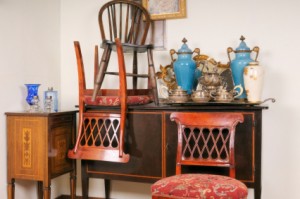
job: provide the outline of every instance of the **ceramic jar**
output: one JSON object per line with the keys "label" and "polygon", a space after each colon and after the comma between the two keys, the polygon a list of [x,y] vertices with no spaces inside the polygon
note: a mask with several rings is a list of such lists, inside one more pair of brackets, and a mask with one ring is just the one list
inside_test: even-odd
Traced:
{"label": "ceramic jar", "polygon": [[[196,70],[196,63],[192,58],[192,56],[194,52],[199,54],[200,56],[200,50],[201,49],[197,48],[193,51],[189,48],[186,43],[187,41],[185,38],[182,40],[183,44],[177,53],[174,49],[170,50],[171,59],[172,59],[175,76],[178,87],[179,86],[189,94],[191,94],[195,84],[200,75],[198,70]],[[173,56],[175,54],[179,55],[177,59],[176,60]]]}
{"label": "ceramic jar", "polygon": [[247,93],[247,101],[253,103],[262,101],[261,100],[262,90],[263,86],[264,74],[264,68],[259,65],[259,62],[255,61],[257,62],[250,62],[244,69],[243,75],[246,93]]}
{"label": "ceramic jar", "polygon": [[[241,86],[243,89],[243,93],[238,98],[242,99],[246,99],[247,97],[245,90],[243,74],[244,73],[244,69],[249,63],[257,60],[258,55],[259,51],[259,47],[254,47],[252,51],[246,44],[244,40],[245,40],[245,37],[241,36],[240,41],[241,39],[241,42],[239,46],[234,51],[231,47],[227,48],[227,52],[230,63],[230,65],[232,72],[233,79],[235,86]],[[230,53],[232,52],[236,53],[235,54],[235,59],[231,60]],[[251,52],[256,52],[256,56],[254,60],[251,57]]]}

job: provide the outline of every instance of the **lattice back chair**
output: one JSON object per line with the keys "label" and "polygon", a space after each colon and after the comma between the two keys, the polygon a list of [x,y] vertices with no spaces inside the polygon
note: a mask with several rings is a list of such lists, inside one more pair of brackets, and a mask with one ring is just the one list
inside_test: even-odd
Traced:
{"label": "lattice back chair", "polygon": [[[158,97],[157,86],[155,76],[155,72],[152,49],[154,45],[146,44],[146,39],[151,22],[150,16],[147,10],[141,5],[135,2],[126,0],[114,0],[105,4],[100,8],[98,18],[102,41],[101,48],[103,48],[103,54],[97,70],[96,81],[95,80],[93,95],[91,100],[94,104],[103,103],[99,90],[102,86],[105,75],[118,75],[118,72],[108,70],[109,61],[111,56],[111,52],[115,50],[115,45],[114,38],[120,38],[123,47],[124,53],[131,53],[133,56],[132,73],[126,73],[126,76],[132,78],[132,90],[128,89],[128,97],[135,96],[135,100],[129,100],[128,103],[135,104],[145,104],[153,101],[158,105]],[[146,52],[148,63],[146,72],[141,71],[145,65],[146,61],[138,65],[138,54]],[[141,90],[141,85],[138,89],[138,78],[147,78],[147,88]]]}
{"label": "lattice back chair", "polygon": [[[86,86],[85,74],[83,60],[80,45],[78,41],[74,41],[78,70],[79,92],[79,125],[76,143],[74,148],[68,152],[68,157],[74,159],[98,160],[125,163],[129,161],[130,156],[124,152],[124,144],[125,128],[127,105],[127,94],[126,89],[127,85],[125,73],[126,73],[123,52],[121,43],[119,39],[115,39],[117,49],[119,72],[119,82],[120,88],[113,91],[114,95],[118,96],[120,109],[113,112],[103,111],[99,109],[89,109],[88,105],[94,105],[89,102],[92,95],[93,89],[87,89]],[[95,67],[98,63],[97,45],[95,48]],[[104,90],[101,90],[102,95],[111,95],[112,93],[108,93]]]}
{"label": "lattice back chair", "polygon": [[[205,112],[201,113],[189,112],[175,112],[170,115],[171,120],[177,122],[178,132],[178,140],[176,164],[176,175],[162,179],[152,185],[152,199],[173,198],[229,198],[238,199],[247,198],[248,191],[246,186],[241,182],[235,179],[234,139],[236,125],[244,120],[242,113],[210,112],[212,113]],[[200,166],[229,167],[229,176],[225,176],[208,174],[181,174],[182,170],[182,166]]]}

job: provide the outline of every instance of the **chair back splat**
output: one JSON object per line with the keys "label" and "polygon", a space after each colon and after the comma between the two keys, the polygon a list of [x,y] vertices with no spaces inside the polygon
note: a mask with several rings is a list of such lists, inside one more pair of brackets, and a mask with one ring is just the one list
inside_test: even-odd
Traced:
{"label": "chair back splat", "polygon": [[235,128],[238,123],[243,121],[243,115],[239,113],[186,113],[178,112],[176,113],[172,113],[170,117],[172,121],[176,121],[178,128],[178,142],[177,155],[176,174],[181,174],[181,167],[184,165],[209,166],[218,166],[230,168],[230,176],[235,178],[235,165],[234,148]]}
{"label": "chair back splat", "polygon": [[[148,12],[144,7],[137,3],[131,1],[131,2],[124,0],[115,0],[109,2],[102,6],[99,12],[98,19],[102,41],[114,41],[115,38],[119,38],[122,43],[137,45],[143,45],[145,44],[148,32],[151,22]],[[105,27],[104,22],[108,23],[108,28]]]}

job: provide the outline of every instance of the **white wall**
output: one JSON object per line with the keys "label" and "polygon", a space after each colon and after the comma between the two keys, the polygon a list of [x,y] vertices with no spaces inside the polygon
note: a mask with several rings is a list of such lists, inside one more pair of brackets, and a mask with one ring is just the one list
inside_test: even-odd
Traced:
{"label": "white wall", "polygon": [[[184,36],[188,39],[188,44],[192,49],[199,47],[203,53],[225,63],[228,59],[226,53],[227,47],[237,47],[240,35],[245,35],[248,46],[252,47],[258,45],[261,49],[259,60],[266,70],[266,76],[263,98],[276,97],[277,103],[269,104],[269,110],[264,111],[263,116],[262,199],[300,198],[298,186],[300,159],[298,146],[300,139],[297,123],[300,119],[299,110],[299,78],[298,55],[300,51],[300,14],[298,10],[300,2],[296,0],[285,1],[273,0],[246,0],[242,1],[234,0],[221,1],[213,0],[209,1],[187,0],[187,19],[167,20],[167,51],[155,51],[154,56],[157,71],[160,64],[165,65],[171,62],[168,51],[172,48],[178,49],[181,45],[181,41]],[[2,87],[0,125],[1,130],[0,139],[1,152],[0,159],[3,163],[0,172],[0,192],[2,196],[6,195],[6,133],[4,112],[24,110],[26,93],[23,83],[38,82],[42,84],[40,93],[49,86],[54,86],[61,92],[61,108],[66,109],[72,109],[77,102],[78,93],[76,64],[73,46],[73,41],[77,39],[81,42],[86,69],[93,66],[93,45],[100,43],[100,36],[97,19],[98,9],[108,0],[64,0],[60,1],[48,0],[41,1],[35,0],[20,1],[16,0],[1,0],[0,5],[0,80]],[[120,199],[137,199],[150,198],[150,184],[113,181],[112,188],[112,197]],[[17,183],[16,198],[35,199],[35,191],[34,184],[25,181]],[[69,193],[68,177],[64,176],[53,181],[53,191],[52,198],[60,194]],[[103,182],[99,178],[91,181],[90,196],[103,197]],[[77,193],[81,195],[80,172],[78,169],[78,180]],[[249,199],[253,198],[252,190]],[[87,74],[91,74],[91,70],[87,70]]]}
{"label": "white wall", "polygon": [[[154,56],[157,71],[160,64],[165,65],[171,62],[168,51],[172,48],[178,49],[181,45],[181,41],[184,36],[188,39],[188,44],[192,49],[199,47],[203,53],[209,55],[219,61],[226,63],[228,60],[226,52],[227,47],[238,47],[240,35],[246,36],[246,42],[251,48],[256,45],[261,48],[259,59],[260,63],[266,70],[266,77],[263,98],[275,97],[277,101],[274,105],[269,103],[269,110],[264,111],[263,116],[262,190],[262,198],[267,199],[271,198],[275,199],[286,198],[294,199],[300,198],[300,194],[297,190],[298,184],[300,160],[298,145],[300,137],[296,122],[300,120],[299,111],[299,74],[300,70],[298,66],[300,49],[300,14],[298,10],[300,2],[295,0],[286,1],[272,0],[228,0],[224,1],[216,0],[207,1],[187,0],[187,9],[188,17],[184,19],[168,20],[166,24],[167,32],[167,51],[155,51]],[[97,15],[99,7],[107,1],[91,0],[87,1],[79,0],[63,0],[62,5],[62,18],[61,23],[62,31],[62,57],[61,72],[63,77],[67,74],[71,78],[61,78],[62,100],[63,106],[72,106],[77,101],[76,68],[75,58],[72,41],[79,40],[82,45],[83,54],[86,68],[93,68],[93,45],[100,42],[100,35],[97,22]],[[122,182],[113,182],[112,189],[113,189],[112,198],[127,198],[134,199],[149,198],[149,184],[145,184]],[[90,196],[103,196],[103,188],[101,180],[92,180],[96,183],[90,191]],[[128,196],[128,192],[133,194],[140,189],[144,191],[137,196],[132,195]],[[92,69],[86,69],[90,75]],[[253,198],[252,190],[249,199]]]}
{"label": "white wall", "polygon": [[[0,192],[1,198],[6,198],[6,167],[6,121],[4,113],[12,111],[22,111],[26,109],[26,92],[25,83],[40,83],[39,93],[41,97],[43,92],[51,85],[56,89],[60,89],[60,2],[59,0],[28,0],[24,1],[20,0],[0,0],[0,83],[1,87],[0,108],[0,160],[1,164],[0,175]],[[18,181],[16,184],[16,198],[29,199],[36,198],[35,183],[27,181]]]}

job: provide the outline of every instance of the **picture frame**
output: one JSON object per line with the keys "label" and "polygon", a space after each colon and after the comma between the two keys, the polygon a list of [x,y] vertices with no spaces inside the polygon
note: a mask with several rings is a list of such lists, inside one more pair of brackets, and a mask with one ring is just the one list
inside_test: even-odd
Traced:
{"label": "picture frame", "polygon": [[153,44],[154,48],[154,50],[166,50],[166,29],[165,31],[166,24],[165,26],[166,22],[165,20],[155,20],[157,21],[153,21],[149,32],[146,41],[149,43]]}
{"label": "picture frame", "polygon": [[143,6],[147,9],[151,16],[151,19],[154,20],[175,19],[176,18],[185,18],[186,16],[186,0],[142,0],[142,2]]}

